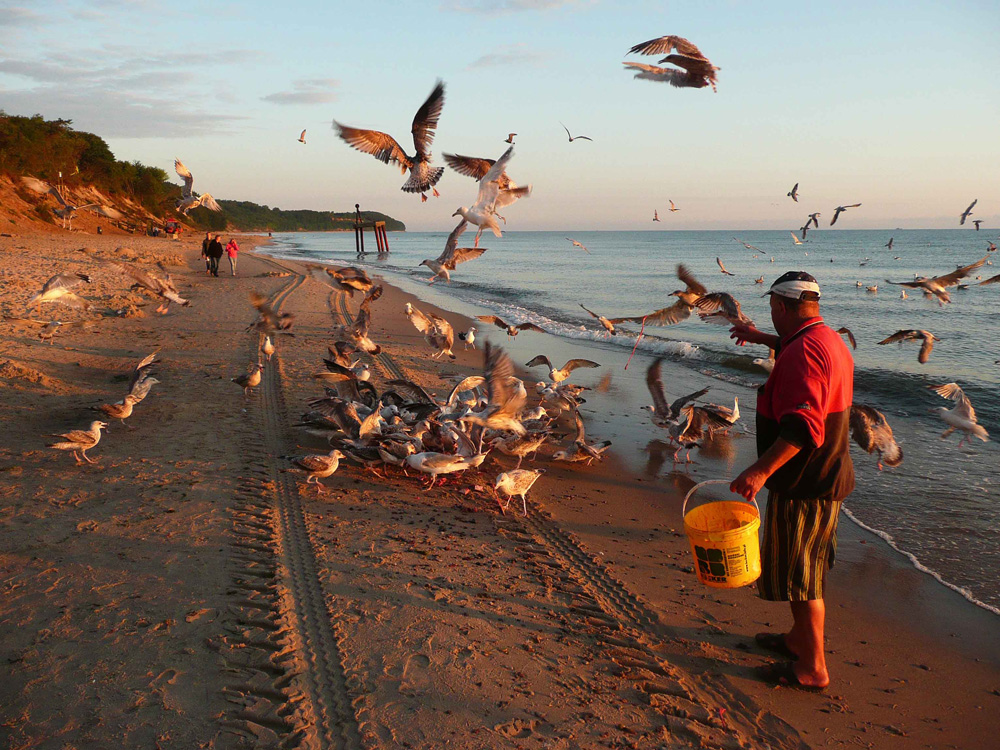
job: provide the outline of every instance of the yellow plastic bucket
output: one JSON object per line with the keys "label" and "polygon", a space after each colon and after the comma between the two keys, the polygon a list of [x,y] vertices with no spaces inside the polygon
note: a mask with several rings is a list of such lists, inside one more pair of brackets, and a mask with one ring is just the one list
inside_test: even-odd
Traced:
{"label": "yellow plastic bucket", "polygon": [[708,480],[695,485],[685,496],[682,508],[684,527],[690,543],[698,579],[708,586],[722,588],[738,588],[754,582],[761,574],[759,539],[760,513],[755,498],[750,505],[744,501],[717,501],[698,506],[687,512],[687,502],[698,489],[711,484],[730,484],[729,480]]}

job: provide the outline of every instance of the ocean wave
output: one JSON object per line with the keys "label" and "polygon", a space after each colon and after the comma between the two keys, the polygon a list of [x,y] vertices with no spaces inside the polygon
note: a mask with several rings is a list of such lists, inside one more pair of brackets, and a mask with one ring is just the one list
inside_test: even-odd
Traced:
{"label": "ocean wave", "polygon": [[1000,616],[1000,608],[993,606],[978,599],[967,589],[952,583],[947,580],[939,573],[923,564],[915,555],[899,546],[895,541],[892,535],[884,531],[868,525],[861,520],[845,506],[841,508],[851,521],[861,528],[884,540],[891,548],[908,559],[917,570],[929,575],[946,587],[954,591],[973,604]]}

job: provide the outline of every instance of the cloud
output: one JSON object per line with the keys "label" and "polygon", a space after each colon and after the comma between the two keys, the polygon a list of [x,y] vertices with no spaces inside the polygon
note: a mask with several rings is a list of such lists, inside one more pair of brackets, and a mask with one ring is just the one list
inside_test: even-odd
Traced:
{"label": "cloud", "polygon": [[490,14],[500,14],[514,12],[545,10],[579,4],[583,0],[456,0],[444,9],[468,12]]}
{"label": "cloud", "polygon": [[0,7],[0,27],[9,26],[27,26],[39,24],[43,18],[42,15],[26,8],[20,7],[6,6],[8,7]]}
{"label": "cloud", "polygon": [[263,96],[262,100],[273,104],[284,105],[315,104],[328,103],[336,101],[336,93],[331,90],[339,86],[339,81],[335,79],[303,79],[293,82],[291,91],[285,91],[277,92]]}
{"label": "cloud", "polygon": [[467,66],[467,70],[492,67],[519,65],[538,65],[550,57],[549,53],[527,50],[523,44],[503,46],[495,51],[481,56]]}

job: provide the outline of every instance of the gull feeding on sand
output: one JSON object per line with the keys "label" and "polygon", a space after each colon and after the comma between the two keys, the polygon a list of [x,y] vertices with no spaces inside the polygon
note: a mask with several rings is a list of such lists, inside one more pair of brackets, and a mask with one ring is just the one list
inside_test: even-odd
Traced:
{"label": "gull feeding on sand", "polygon": [[966,434],[959,442],[958,447],[975,437],[985,442],[989,439],[988,433],[977,421],[976,415],[971,403],[962,390],[956,383],[948,383],[940,386],[927,386],[944,398],[956,401],[958,405],[953,409],[949,410],[943,407],[932,409],[931,413],[938,413],[949,426],[940,437],[945,438],[956,430],[960,430]]}
{"label": "gull feeding on sand", "polygon": [[460,264],[477,258],[487,251],[487,248],[469,247],[461,248],[457,247],[459,237],[463,234],[469,222],[463,218],[459,224],[449,235],[444,250],[436,260],[425,259],[419,264],[429,267],[435,274],[430,278],[429,283],[434,283],[437,279],[442,278],[450,284],[450,273]]}
{"label": "gull feeding on sand", "polygon": [[83,283],[91,283],[92,279],[89,275],[81,273],[63,273],[50,277],[43,286],[42,290],[28,301],[25,308],[45,302],[56,302],[87,311],[90,307],[90,303],[74,294],[71,290]]}
{"label": "gull feeding on sand", "polygon": [[550,360],[544,355],[538,355],[525,364],[526,367],[532,367],[543,365],[549,369],[549,377],[555,383],[559,383],[569,378],[571,373],[578,368],[598,368],[601,364],[585,359],[572,359],[566,362],[562,368],[554,368]]}
{"label": "gull feeding on sand", "polygon": [[210,210],[218,212],[221,208],[210,193],[204,193],[197,197],[193,194],[193,175],[178,158],[174,160],[175,171],[183,179],[182,197],[176,202],[176,210],[186,216],[192,209],[202,206]]}
{"label": "gull feeding on sand", "polygon": [[326,490],[320,480],[331,476],[338,470],[340,459],[345,457],[341,450],[333,449],[327,454],[315,454],[289,458],[293,465],[307,474],[306,484],[315,483],[319,491],[325,494]]}
{"label": "gull feeding on sand", "polygon": [[102,428],[107,428],[107,423],[100,421],[93,421],[88,430],[75,430],[64,434],[50,435],[48,437],[61,438],[56,442],[47,444],[48,448],[59,450],[72,450],[77,464],[81,463],[80,456],[87,462],[92,464],[97,462],[88,458],[85,452],[95,447],[100,440]]}
{"label": "gull feeding on sand", "polygon": [[849,422],[851,435],[857,445],[870,454],[878,452],[878,460],[877,464],[879,471],[883,471],[883,462],[886,466],[893,467],[897,466],[903,461],[903,452],[894,437],[890,426],[881,412],[871,407],[860,404],[851,404]]}
{"label": "gull feeding on sand", "polygon": [[371,318],[371,304],[382,296],[383,286],[376,286],[370,290],[361,303],[353,324],[336,327],[333,332],[336,337],[342,339],[355,348],[369,354],[381,354],[381,347],[373,342],[368,335]]}
{"label": "gull feeding on sand", "polygon": [[847,209],[859,207],[863,204],[859,203],[857,204],[853,204],[842,206],[836,207],[835,212],[833,218],[830,223],[830,226],[834,225],[839,217],[841,213],[845,212]]}
{"label": "gull feeding on sand", "polygon": [[922,341],[922,345],[918,356],[918,360],[921,364],[925,364],[928,360],[935,342],[942,340],[925,330],[900,330],[878,343],[880,345],[884,345],[897,342],[902,343],[908,341]]}
{"label": "gull feeding on sand", "polygon": [[257,387],[261,382],[263,365],[258,362],[250,365],[248,373],[234,377],[230,380],[244,389],[244,395],[249,396],[252,392],[253,388]]}
{"label": "gull feeding on sand", "polygon": [[[506,219],[497,212],[502,209],[514,203],[522,197],[530,197],[532,190],[532,185],[518,186],[510,177],[503,168],[496,178],[498,192],[492,208],[499,218],[506,223]],[[466,156],[454,154],[444,153],[445,162],[454,170],[461,174],[468,176],[480,181],[487,175],[496,162],[492,159]]]}
{"label": "gull feeding on sand", "polygon": [[131,416],[133,412],[133,407],[137,400],[132,395],[127,395],[121,403],[109,404],[104,404],[94,409],[102,412],[111,418],[120,420],[123,426],[129,429],[124,420]]}
{"label": "gull feeding on sand", "polygon": [[578,462],[586,462],[589,466],[595,459],[599,461],[612,444],[610,440],[591,444],[587,444],[584,425],[578,410],[573,409],[576,428],[576,435],[573,442],[566,449],[553,452],[552,461],[560,461],[573,463]]}
{"label": "gull feeding on sand", "polygon": [[450,323],[443,318],[432,313],[424,314],[407,301],[405,305],[405,312],[408,318],[415,328],[423,334],[426,342],[438,352],[431,357],[436,358],[446,355],[451,359],[455,359],[456,355],[452,351],[454,340],[454,330]]}
{"label": "gull feeding on sand", "polygon": [[521,323],[515,326],[507,323],[497,316],[490,315],[488,316],[477,316],[477,319],[488,324],[492,324],[505,331],[510,338],[516,337],[520,331],[533,331],[545,333],[544,329],[531,322]]}
{"label": "gull feeding on sand", "polygon": [[386,164],[394,161],[404,174],[409,171],[409,178],[400,189],[406,193],[420,193],[422,202],[427,200],[426,192],[431,189],[435,197],[440,196],[435,186],[445,171],[443,167],[430,167],[431,154],[430,150],[444,105],[444,83],[439,80],[428,97],[418,110],[412,122],[411,129],[415,153],[411,158],[393,137],[383,132],[344,126],[334,120],[333,127],[338,130],[340,138],[357,150],[371,155]]}
{"label": "gull feeding on sand", "polygon": [[493,232],[496,237],[503,237],[499,226],[495,209],[496,202],[500,194],[500,180],[505,171],[506,167],[513,155],[513,145],[489,168],[479,181],[479,189],[475,203],[470,207],[461,206],[454,212],[452,216],[461,216],[470,223],[474,224],[479,228],[474,243],[474,247],[478,247],[479,240],[484,230],[488,228]]}
{"label": "gull feeding on sand", "polygon": [[517,496],[522,499],[523,515],[527,517],[526,495],[533,485],[545,471],[544,469],[530,470],[516,469],[499,474],[496,478],[494,489],[507,496],[507,501],[502,507],[502,511],[506,511],[513,497]]}
{"label": "gull feeding on sand", "polygon": [[426,451],[406,456],[405,463],[408,467],[428,475],[431,479],[430,483],[423,491],[428,491],[433,488],[439,475],[451,473],[462,472],[468,469],[479,467],[485,459],[486,453],[468,456],[448,454],[430,451]]}
{"label": "gull feeding on sand", "polygon": [[[633,46],[627,54],[637,53],[647,55],[667,54],[659,63],[669,63],[683,69],[667,68],[646,64],[630,62],[622,63],[627,67],[638,71],[634,77],[638,79],[666,82],[675,87],[703,88],[710,85],[716,91],[716,73],[719,69],[710,62],[693,43],[679,36],[668,35]],[[676,49],[677,54],[668,54]]]}

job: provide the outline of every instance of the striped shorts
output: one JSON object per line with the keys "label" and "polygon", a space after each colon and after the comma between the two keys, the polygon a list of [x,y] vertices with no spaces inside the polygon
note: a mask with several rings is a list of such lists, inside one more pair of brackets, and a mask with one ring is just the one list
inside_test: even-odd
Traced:
{"label": "striped shorts", "polygon": [[765,514],[762,553],[762,573],[758,581],[758,593],[762,599],[774,601],[802,601],[823,599],[827,570],[834,565],[836,546],[836,531],[842,501],[835,501],[786,498],[770,490]]}

